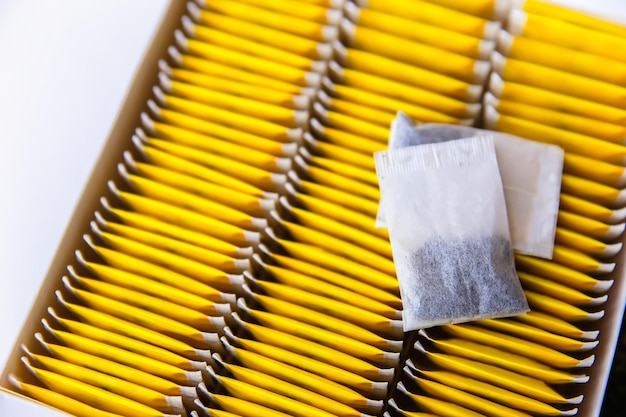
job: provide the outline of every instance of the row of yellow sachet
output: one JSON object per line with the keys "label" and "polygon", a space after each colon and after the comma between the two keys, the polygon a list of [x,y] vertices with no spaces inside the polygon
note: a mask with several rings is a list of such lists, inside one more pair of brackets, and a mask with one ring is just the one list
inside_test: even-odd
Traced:
{"label": "row of yellow sachet", "polygon": [[[321,80],[317,61],[259,43],[252,45],[267,56],[251,58],[245,38],[236,38],[238,48],[207,40],[216,25],[205,27],[183,20],[189,38],[178,32],[178,49],[170,50],[174,67],[163,63],[160,84],[134,140],[134,150],[128,151],[92,225],[92,233],[84,237],[91,249],[77,255],[77,264],[69,267],[65,285],[31,345],[24,347],[24,364],[34,377],[33,381],[12,380],[24,393],[76,415],[112,415],[145,416],[205,414],[228,415],[223,410],[250,415],[315,415],[381,413],[389,379],[398,363],[401,333],[398,297],[335,272],[342,281],[339,286],[311,277],[307,283],[290,270],[267,266],[272,273],[303,286],[300,292],[279,281],[250,285],[257,280],[247,272],[249,289],[241,272],[250,270],[250,258],[277,202],[277,193],[286,189],[286,173],[307,119],[310,88]],[[332,37],[333,30],[262,10],[252,15],[281,23],[274,29],[250,22],[255,33],[280,34],[281,43],[290,36],[293,47],[311,55],[327,53],[313,32],[318,29]],[[191,12],[198,22],[210,19],[229,21],[229,2],[212,2],[224,11],[201,11],[192,5]],[[299,269],[328,279],[332,271],[287,257]],[[306,324],[314,316],[329,329]],[[326,302],[329,316],[318,313],[320,302]],[[219,43],[232,39],[220,30]],[[305,337],[298,343],[288,338],[297,334]],[[248,294],[249,303],[235,297]],[[287,3],[275,2],[271,6],[281,8]],[[311,68],[298,68],[304,60]],[[303,5],[298,11],[316,9]],[[290,28],[281,26],[290,21],[295,24]],[[255,265],[266,267],[259,257]],[[286,309],[293,316],[277,313]],[[303,34],[303,25],[313,30]],[[396,282],[387,276],[387,286]],[[341,11],[329,10],[330,17]]]}
{"label": "row of yellow sachet", "polygon": [[[582,400],[574,383],[588,382],[583,370],[592,364],[594,358],[585,352],[596,346],[597,325],[580,322],[597,320],[603,316],[602,307],[612,281],[600,280],[587,275],[601,276],[613,270],[614,264],[600,261],[616,254],[622,245],[610,243],[623,232],[623,210],[619,190],[588,186],[581,178],[607,177],[605,173],[596,174],[598,164],[602,170],[607,168],[606,157],[599,161],[587,150],[581,156],[568,154],[566,158],[566,174],[564,180],[556,248],[552,262],[518,255],[519,275],[533,311],[516,319],[485,320],[472,325],[447,326],[443,329],[424,332],[414,351],[400,388],[395,408],[435,412],[442,415],[469,415],[473,412],[489,415],[522,415],[533,414],[553,415],[576,413],[575,405]],[[347,146],[352,151],[364,151],[366,157],[374,150],[379,150],[373,142],[350,146],[345,135],[346,131],[360,136],[364,130],[345,123],[336,122],[319,105],[312,126],[317,135],[317,142],[309,141],[319,154],[343,160],[349,157],[332,145]],[[453,344],[458,341],[466,349],[446,350],[442,347],[445,341]],[[614,177],[621,178],[624,168],[609,166]],[[371,8],[392,6],[368,2]],[[319,100],[332,111],[332,102]],[[355,194],[355,185],[345,187]],[[363,190],[363,197],[374,193]],[[365,114],[360,118],[373,122]],[[350,161],[356,161],[356,157],[350,153]],[[344,114],[355,114],[346,108]],[[560,140],[558,144],[569,150]],[[606,200],[613,204],[606,208]],[[333,169],[327,161],[324,166]],[[377,137],[384,138],[386,132]]]}
{"label": "row of yellow sachet", "polygon": [[[501,2],[445,2],[449,8],[411,0],[398,9],[383,1],[357,5],[338,1],[252,1],[209,1],[191,5],[168,64],[161,64],[160,83],[129,151],[87,239],[92,251],[79,253],[42,331],[25,350],[25,363],[40,382],[15,382],[29,395],[78,415],[306,415],[382,414],[392,393],[390,413],[417,410],[447,415],[478,413],[489,415],[556,415],[575,411],[576,384],[587,382],[584,369],[594,361],[586,351],[595,347],[596,327],[610,282],[589,276],[610,271],[614,265],[601,260],[617,253],[622,246],[610,242],[623,231],[624,211],[605,207],[610,187],[589,189],[583,182],[599,167],[616,169],[586,157],[568,154],[561,206],[554,261],[518,256],[519,275],[533,311],[515,319],[490,320],[421,332],[407,358],[401,357],[400,299],[386,230],[373,228],[379,195],[371,152],[387,148],[388,124],[399,109],[420,121],[473,124],[480,111],[481,83],[486,79],[499,25],[487,20],[499,16]],[[407,25],[423,25],[428,31],[406,30]],[[413,51],[408,62],[402,49]],[[453,7],[476,7],[455,12]]]}

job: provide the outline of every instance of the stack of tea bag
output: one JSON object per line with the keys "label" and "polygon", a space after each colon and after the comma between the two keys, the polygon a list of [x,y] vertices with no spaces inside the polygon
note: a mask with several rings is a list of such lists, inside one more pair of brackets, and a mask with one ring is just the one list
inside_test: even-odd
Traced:
{"label": "stack of tea bag", "polygon": [[[441,323],[467,321],[470,314],[480,315],[468,305],[482,303],[481,292],[465,303],[463,289],[472,284],[472,273],[479,270],[482,278],[488,269],[476,269],[477,260],[461,257],[469,247],[466,236],[476,229],[470,217],[477,216],[480,225],[490,213],[480,206],[489,195],[486,180],[464,183],[476,175],[475,161],[468,159],[465,147],[472,146],[472,141],[491,138],[494,142],[502,182],[507,212],[501,214],[511,225],[513,249],[526,255],[517,255],[518,259],[528,259],[550,265],[549,261],[528,255],[551,257],[553,251],[545,252],[546,241],[537,240],[551,221],[551,231],[544,236],[554,242],[559,189],[558,179],[562,164],[563,153],[559,148],[473,128],[432,124],[414,125],[400,113],[392,126],[390,151],[376,154],[383,195],[378,221],[400,222],[400,233],[390,230],[391,243],[418,253],[433,245],[433,236],[451,246],[463,235],[453,252],[439,250],[430,258],[423,255],[407,263],[400,250],[394,251],[399,280],[406,289],[403,294],[405,327],[417,328],[432,327],[433,316]],[[516,412],[506,408],[551,415],[576,412],[571,408],[560,409],[553,405],[581,402],[581,396],[568,397],[561,389],[552,389],[549,385],[586,382],[588,377],[559,370],[565,368],[591,366],[593,358],[572,357],[570,352],[584,352],[596,346],[598,342],[587,342],[597,336],[597,331],[580,331],[568,323],[582,319],[593,320],[601,317],[601,313],[563,316],[568,306],[560,300],[595,306],[605,301],[607,296],[594,298],[576,290],[524,272],[517,272],[533,311],[513,318],[497,319],[491,318],[460,325],[446,325],[421,331],[407,365],[395,406],[409,410],[417,406],[433,411],[461,412],[458,408],[483,412],[494,409],[498,416]],[[462,285],[450,282],[445,285],[456,289],[446,296],[432,282],[438,263],[446,274],[442,279],[452,281],[463,275]],[[463,171],[463,181],[458,177],[443,187],[415,189],[433,174],[438,185],[458,169]],[[488,284],[486,291],[490,300],[497,300],[503,293],[501,286],[507,276],[501,275],[497,284]],[[515,292],[505,291],[505,301],[499,307],[515,306]],[[445,227],[446,215],[453,210],[454,233]],[[516,315],[510,311],[498,310],[492,305],[491,315]],[[432,228],[437,231],[426,236],[422,244],[413,242]],[[422,152],[437,152],[433,161],[425,160]],[[447,153],[455,150],[453,164],[446,163]],[[501,262],[497,256],[489,256],[496,269]],[[608,289],[607,285],[594,281],[599,291]],[[415,285],[424,285],[423,291],[411,292]],[[429,315],[432,304],[437,306],[437,314]],[[437,211],[429,216],[428,206]],[[509,249],[503,241],[501,251]],[[538,361],[534,360],[540,350],[542,354]],[[489,179],[501,178],[498,172]],[[465,307],[450,310],[452,305]]]}
{"label": "stack of tea bag", "polygon": [[[574,415],[578,384],[589,381],[584,369],[592,365],[598,321],[612,281],[601,278],[615,266],[606,260],[622,248],[612,242],[624,229],[622,150],[612,140],[622,133],[614,127],[625,120],[615,104],[565,96],[579,90],[555,93],[517,77],[532,75],[511,70],[512,62],[534,61],[517,48],[518,39],[557,44],[556,39],[534,39],[551,31],[531,32],[530,15],[550,14],[551,6],[528,0],[524,11],[510,11],[511,1],[339,0],[200,0],[191,2],[159,67],[159,82],[121,161],[72,265],[38,331],[24,349],[24,363],[34,378],[12,381],[23,393],[72,414],[88,416],[236,416],[432,414],[445,415]],[[395,124],[397,110],[421,124],[403,126],[433,140],[422,166],[429,168],[444,155],[469,168],[480,160],[480,175],[490,186],[460,187],[476,180],[476,172],[461,170],[444,184],[441,177],[428,184],[433,198],[475,210],[447,229],[474,230],[484,224],[495,233],[458,247],[453,239],[435,239],[418,257],[424,265],[444,254],[463,253],[473,272],[494,278],[482,301],[511,308],[494,316],[471,311],[469,324],[420,325],[421,331],[407,333],[407,298],[396,277],[403,264],[390,243],[389,230],[375,227],[381,196],[373,153],[403,146]],[[561,172],[544,179],[540,170],[517,179],[515,167],[558,149],[566,149],[557,228],[553,228],[557,200],[534,199],[511,220],[511,206],[519,207],[528,183],[557,190]],[[482,109],[490,128],[545,143],[531,143],[520,155],[500,148],[523,140],[467,127],[480,124]],[[552,227],[524,235],[518,224],[533,223],[532,208],[550,206]],[[396,224],[401,203],[387,204],[382,218],[394,230],[412,234]],[[453,140],[477,136],[460,160],[449,152]],[[502,261],[488,272],[478,253]],[[620,33],[604,34],[596,27],[593,34],[618,44]],[[581,23],[578,15],[569,13],[559,29]],[[587,128],[590,117],[604,141],[589,137]],[[436,229],[441,212],[434,208],[428,226]],[[619,91],[613,86],[600,90],[619,100]],[[522,250],[516,233],[533,242]],[[512,318],[485,318],[523,313],[530,306],[531,311]],[[587,53],[600,54],[589,41]],[[523,254],[511,255],[511,244]],[[508,16],[507,34],[501,29]]]}

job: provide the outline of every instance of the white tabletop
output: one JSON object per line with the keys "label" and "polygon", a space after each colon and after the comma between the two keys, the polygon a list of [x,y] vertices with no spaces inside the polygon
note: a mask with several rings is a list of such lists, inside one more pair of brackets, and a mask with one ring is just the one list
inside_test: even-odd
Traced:
{"label": "white tabletop", "polygon": [[83,188],[124,97],[129,84],[167,4],[167,0],[33,0],[27,1],[0,0],[0,178],[4,195],[0,200],[0,367],[4,367],[5,361],[45,274]]}
{"label": "white tabletop", "polygon": [[[49,265],[79,196],[121,104],[128,86],[164,10],[168,0],[29,0],[0,0],[0,178],[4,195],[0,200],[0,366],[2,368]],[[626,0],[555,0],[626,23]],[[0,415],[31,415],[23,408],[21,413],[12,412],[20,405],[10,404],[0,394]]]}

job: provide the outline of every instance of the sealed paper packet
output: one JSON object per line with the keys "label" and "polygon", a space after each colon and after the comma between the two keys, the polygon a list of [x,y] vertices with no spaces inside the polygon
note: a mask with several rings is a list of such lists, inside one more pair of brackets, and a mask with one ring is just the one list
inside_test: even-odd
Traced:
{"label": "sealed paper packet", "polygon": [[404,307],[403,314],[404,330],[409,331],[443,324],[520,314],[528,311],[528,306],[515,270],[511,245],[503,190],[492,136],[485,135],[455,141],[392,149],[374,154],[382,195],[380,204],[387,217],[391,244]]}
{"label": "sealed paper packet", "polygon": [[[506,134],[490,132],[494,139],[497,158],[504,191],[509,223],[512,246],[515,252],[552,259],[556,229],[564,154],[563,150],[557,146],[538,143]],[[483,134],[487,131],[471,127],[428,123],[417,125],[401,111],[391,125],[389,148],[393,149],[416,145],[449,141]],[[377,218],[377,227],[385,227],[385,213],[380,209]]]}

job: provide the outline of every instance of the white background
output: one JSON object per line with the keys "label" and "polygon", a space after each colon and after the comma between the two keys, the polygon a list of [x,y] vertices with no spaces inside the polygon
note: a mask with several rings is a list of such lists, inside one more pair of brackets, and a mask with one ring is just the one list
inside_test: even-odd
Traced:
{"label": "white background", "polygon": [[69,219],[124,97],[129,84],[167,4],[167,0],[35,0],[25,1],[0,0],[0,185],[0,367],[4,367],[6,359],[49,265]]}
{"label": "white background", "polygon": [[[0,0],[0,185],[0,340],[0,369],[2,367],[27,314],[84,185],[122,102],[127,88],[165,8],[167,0],[29,0]],[[609,18],[626,22],[626,0],[556,0],[563,3],[594,11]],[[21,407],[18,413],[5,396],[0,395],[0,415],[31,415]]]}

